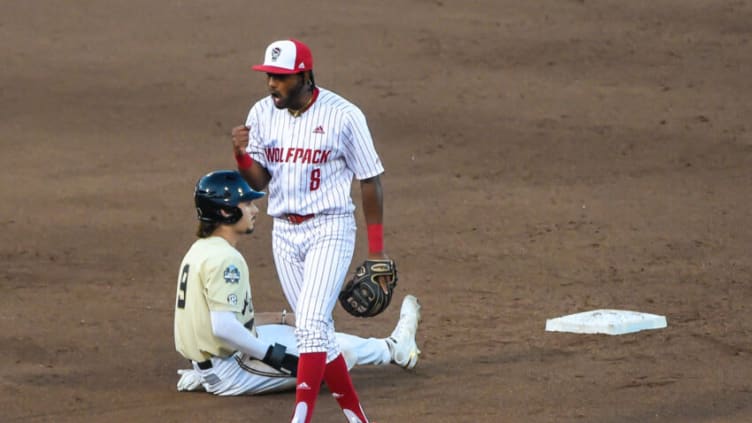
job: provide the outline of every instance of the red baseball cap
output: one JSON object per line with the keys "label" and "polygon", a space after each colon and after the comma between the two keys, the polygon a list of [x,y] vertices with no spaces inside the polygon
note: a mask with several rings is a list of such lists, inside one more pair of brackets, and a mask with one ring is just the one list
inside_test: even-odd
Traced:
{"label": "red baseball cap", "polygon": [[281,40],[272,42],[266,50],[263,64],[251,66],[256,71],[278,74],[295,74],[313,69],[313,59],[310,49],[303,43],[293,38],[288,40]]}

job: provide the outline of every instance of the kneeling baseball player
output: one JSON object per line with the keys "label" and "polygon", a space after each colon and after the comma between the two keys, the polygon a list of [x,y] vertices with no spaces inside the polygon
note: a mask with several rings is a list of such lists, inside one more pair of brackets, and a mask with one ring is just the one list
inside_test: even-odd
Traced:
{"label": "kneeling baseball player", "polygon": [[[198,237],[184,257],[179,269],[174,326],[175,349],[192,364],[192,368],[177,370],[181,377],[176,386],[179,391],[205,391],[218,395],[249,395],[295,389],[298,359],[293,315],[274,313],[254,313],[248,267],[244,258],[235,247],[240,237],[253,232],[258,209],[252,201],[265,195],[252,189],[237,171],[220,170],[201,177],[195,186],[194,199],[199,220]],[[358,365],[379,365],[393,363],[410,370],[416,365],[420,352],[414,339],[420,317],[420,306],[415,296],[407,295],[403,301],[399,321],[389,338],[364,338],[342,333],[335,334],[349,368]]]}

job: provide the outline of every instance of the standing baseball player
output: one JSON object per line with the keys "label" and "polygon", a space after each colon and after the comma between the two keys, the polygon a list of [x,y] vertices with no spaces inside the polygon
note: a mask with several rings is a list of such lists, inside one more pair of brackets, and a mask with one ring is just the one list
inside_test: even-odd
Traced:
{"label": "standing baseball player", "polygon": [[[288,324],[295,316],[284,313],[254,313],[247,263],[235,247],[240,237],[253,232],[258,209],[251,201],[264,195],[250,188],[237,171],[215,171],[199,179],[194,192],[194,199],[199,220],[198,237],[182,261],[178,272],[174,329],[176,350],[192,363],[192,369],[181,369],[177,388],[181,391],[203,390],[218,395],[259,394],[294,388],[298,360],[293,329]],[[364,338],[342,333],[336,334],[338,341],[345,346],[348,368],[357,365],[394,363],[409,369],[417,363],[415,336],[420,315],[420,306],[414,296],[408,295],[404,299],[399,320],[388,341],[382,338]],[[398,342],[401,348],[389,348],[390,343]]]}
{"label": "standing baseball player", "polygon": [[353,177],[360,181],[363,210],[367,226],[369,258],[388,260],[383,247],[383,206],[380,176],[384,169],[375,149],[365,117],[357,107],[342,97],[315,84],[311,50],[299,40],[290,39],[272,42],[266,49],[263,64],[254,66],[254,70],[266,73],[269,95],[255,103],[249,111],[245,124],[232,129],[233,147],[239,170],[250,186],[259,191],[269,187],[268,214],[273,217],[273,250],[276,267],[284,293],[296,316],[296,334],[300,356],[297,375],[296,402],[291,422],[296,423],[310,422],[322,380],[326,382],[350,423],[368,422],[352,383],[344,357],[336,340],[332,313],[352,259],[356,235],[355,208],[350,194]]}

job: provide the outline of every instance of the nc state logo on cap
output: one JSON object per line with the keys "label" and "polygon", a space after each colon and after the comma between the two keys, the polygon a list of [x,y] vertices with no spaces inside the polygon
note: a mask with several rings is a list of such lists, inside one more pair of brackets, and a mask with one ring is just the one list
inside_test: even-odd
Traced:
{"label": "nc state logo on cap", "polygon": [[280,40],[272,42],[267,48],[265,54],[264,63],[260,65],[254,65],[252,69],[257,71],[275,74],[295,74],[313,69],[313,59],[310,49],[303,43],[293,38],[288,40]]}

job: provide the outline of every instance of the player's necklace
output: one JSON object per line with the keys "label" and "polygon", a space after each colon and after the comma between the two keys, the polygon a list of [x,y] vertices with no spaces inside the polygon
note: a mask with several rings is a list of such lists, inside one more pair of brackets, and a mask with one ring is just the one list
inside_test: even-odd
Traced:
{"label": "player's necklace", "polygon": [[309,99],[306,104],[302,107],[298,109],[294,110],[288,108],[288,112],[294,117],[298,117],[309,108],[312,103],[316,98],[317,96],[317,92],[312,92]]}
{"label": "player's necklace", "polygon": [[309,107],[312,102],[313,98],[312,94],[311,96],[307,103],[302,107],[296,110],[290,109],[288,109],[288,112],[294,117],[298,117]]}

